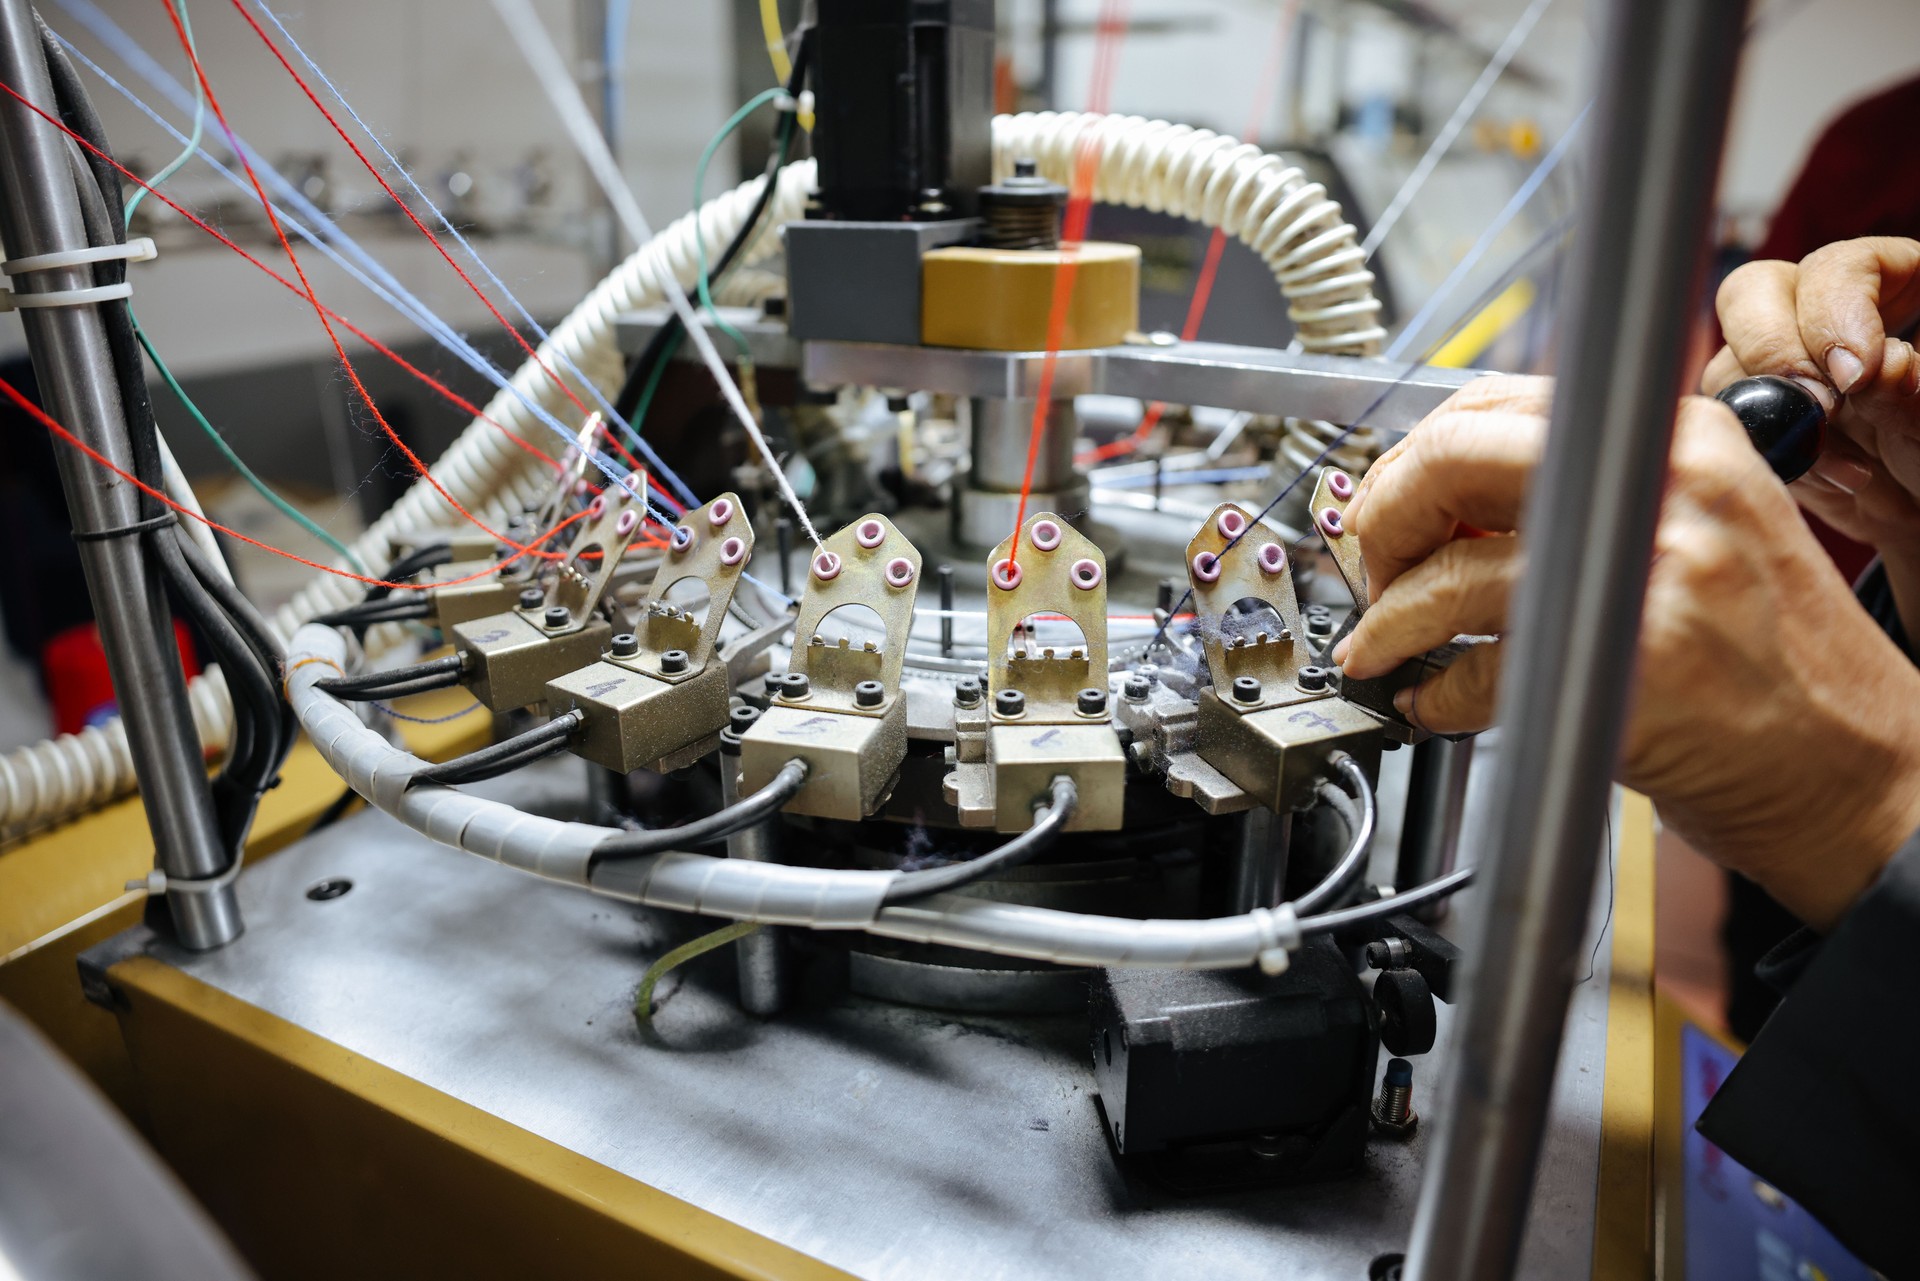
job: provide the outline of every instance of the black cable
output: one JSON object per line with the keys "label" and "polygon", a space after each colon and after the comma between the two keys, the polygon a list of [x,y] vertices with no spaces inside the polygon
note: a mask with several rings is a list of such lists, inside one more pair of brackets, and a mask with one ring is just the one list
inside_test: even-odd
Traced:
{"label": "black cable", "polygon": [[611,837],[593,848],[592,863],[646,857],[672,850],[687,849],[728,836],[755,825],[776,812],[804,786],[811,768],[803,759],[790,760],[764,787],[713,814],[676,827],[650,829]]}
{"label": "black cable", "polygon": [[296,715],[280,691],[279,681],[285,662],[284,651],[267,623],[254,606],[226,576],[222,575],[184,532],[176,528],[173,532],[179,551],[203,591],[210,596],[247,642],[259,670],[267,677],[269,701],[261,704],[262,713],[270,712],[278,732],[271,750],[271,767],[266,780],[269,787],[299,735]]}
{"label": "black cable", "polygon": [[[776,194],[778,173],[787,164],[797,125],[797,111],[783,111],[776,148],[765,172],[765,183],[750,213],[709,271],[709,282],[717,282],[759,234],[761,223]],[[672,356],[686,335],[678,314],[670,314],[639,354],[612,403],[618,416],[639,432],[641,424],[630,421],[655,367]],[[802,35],[786,86],[787,95],[797,102],[806,77],[812,43]]]}
{"label": "black cable", "polygon": [[368,602],[315,616],[312,621],[324,626],[347,628],[360,633],[377,624],[423,620],[432,617],[433,611],[430,603],[422,600]]}
{"label": "black cable", "polygon": [[423,769],[412,776],[408,785],[431,783],[450,785],[476,782],[492,778],[566,750],[572,733],[584,720],[584,714],[576,710],[566,713],[532,729],[460,757]]}
{"label": "black cable", "polygon": [[1322,796],[1341,815],[1349,834],[1349,848],[1324,879],[1294,900],[1292,905],[1297,915],[1306,916],[1334,906],[1344,899],[1365,875],[1376,821],[1376,803],[1371,786],[1364,772],[1350,755],[1340,752],[1331,759],[1349,791],[1323,783]]}
{"label": "black cable", "polygon": [[1300,918],[1298,924],[1303,936],[1338,932],[1352,926],[1410,911],[1449,896],[1467,887],[1474,880],[1475,868],[1468,866],[1412,888],[1374,901]]}
{"label": "black cable", "polygon": [[[425,570],[451,563],[453,557],[450,545],[443,541],[424,544],[393,562],[380,577],[391,582],[402,582]],[[384,585],[374,585],[369,588],[362,603],[369,604],[386,599],[394,589]]]}
{"label": "black cable", "polygon": [[319,681],[316,687],[341,701],[375,701],[397,696],[396,690],[414,694],[458,685],[466,660],[460,655],[454,654],[406,666]]}
{"label": "black cable", "polygon": [[896,906],[936,893],[955,890],[1026,863],[1052,845],[1071,818],[1077,805],[1077,789],[1071,778],[1061,774],[1052,779],[1049,800],[1035,805],[1033,826],[988,853],[964,862],[899,874],[890,882],[881,899],[884,906]]}

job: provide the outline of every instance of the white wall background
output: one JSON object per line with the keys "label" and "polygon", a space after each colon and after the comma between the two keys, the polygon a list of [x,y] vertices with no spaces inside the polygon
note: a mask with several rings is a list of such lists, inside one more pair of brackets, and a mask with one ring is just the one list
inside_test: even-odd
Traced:
{"label": "white wall background", "polygon": [[[551,181],[551,194],[521,229],[475,241],[488,260],[535,314],[555,318],[576,303],[595,278],[585,217],[589,180],[524,62],[485,0],[276,0],[276,12],[364,118],[443,206],[446,178],[459,171],[472,177],[474,210],[500,220],[524,208],[523,179],[536,169]],[[703,147],[732,108],[730,23],[725,5],[633,0],[626,42],[621,155],[648,219],[660,226],[690,207],[693,168]],[[158,207],[158,222],[172,225],[160,262],[135,269],[136,301],[144,322],[183,376],[323,354],[325,339],[306,304]],[[284,173],[324,157],[333,210],[378,211],[387,199],[227,0],[191,0],[195,44],[235,129]],[[456,327],[478,331],[493,321],[419,236],[396,216],[381,223],[353,222],[352,234]],[[131,170],[149,174],[177,152],[177,144],[117,93],[82,70],[116,151]],[[248,248],[267,250],[257,208],[197,161],[170,182],[169,192],[215,222],[249,228]],[[191,73],[161,0],[99,0],[101,7],[183,83]],[[301,252],[324,299],[386,341],[410,337],[411,327],[325,263],[316,252]],[[42,0],[45,18],[184,131],[186,121],[51,0]],[[537,6],[564,53],[576,49],[573,0],[538,0]],[[287,54],[351,133],[355,128],[290,49]],[[18,323],[8,316],[0,347],[19,343]],[[728,182],[734,166],[722,162],[710,182]]]}

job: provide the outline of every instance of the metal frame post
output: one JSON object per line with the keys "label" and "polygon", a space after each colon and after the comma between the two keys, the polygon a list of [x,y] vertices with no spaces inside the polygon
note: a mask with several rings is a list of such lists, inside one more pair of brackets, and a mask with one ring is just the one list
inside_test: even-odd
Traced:
{"label": "metal frame post", "polygon": [[[171,879],[204,880],[224,871],[229,858],[219,834],[200,745],[193,725],[167,603],[136,535],[88,539],[79,548],[159,865]],[[103,323],[94,305],[23,309],[22,321],[46,409],[67,429],[122,469],[133,470],[126,424]],[[78,153],[55,127],[9,96],[0,105],[0,237],[12,259],[86,247],[88,242],[75,187]],[[75,532],[96,534],[128,528],[140,519],[136,490],[125,481],[66,446],[54,450]],[[36,24],[26,0],[0,0],[0,79],[32,103],[54,115],[54,96]],[[232,886],[167,896],[177,937],[186,947],[203,950],[224,945],[240,935],[242,924]],[[89,267],[66,267],[21,274],[13,283],[24,294],[92,288]]]}
{"label": "metal frame post", "polygon": [[1550,433],[1525,516],[1529,555],[1509,625],[1489,850],[1464,949],[1470,971],[1453,1041],[1455,1060],[1435,1107],[1439,1133],[1425,1169],[1406,1273],[1410,1281],[1511,1277],[1517,1265],[1622,732],[1687,336],[1706,258],[1710,215],[1746,7],[1742,0],[1616,0],[1599,73],[1597,121]]}

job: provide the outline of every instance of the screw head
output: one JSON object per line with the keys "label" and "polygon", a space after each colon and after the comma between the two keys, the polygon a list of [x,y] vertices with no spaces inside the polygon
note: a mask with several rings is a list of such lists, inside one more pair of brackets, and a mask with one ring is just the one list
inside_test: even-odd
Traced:
{"label": "screw head", "polygon": [[885,687],[879,680],[864,680],[854,685],[855,706],[865,708],[879,707],[885,700]]}
{"label": "screw head", "polygon": [[316,882],[305,891],[305,896],[310,900],[318,902],[329,901],[343,896],[352,889],[353,883],[351,879],[343,877],[332,877]]}
{"label": "screw head", "polygon": [[1305,618],[1305,627],[1310,636],[1323,637],[1329,635],[1333,631],[1334,625],[1332,616],[1326,612],[1317,613],[1309,612]]}
{"label": "screw head", "polygon": [[1145,703],[1150,696],[1152,684],[1148,677],[1137,673],[1127,677],[1123,687],[1123,696],[1129,703]]}
{"label": "screw head", "polygon": [[566,607],[557,605],[548,608],[543,617],[544,626],[549,629],[555,629],[567,626],[571,621],[571,611]]}
{"label": "screw head", "polygon": [[1242,676],[1234,679],[1232,686],[1232,695],[1235,700],[1242,703],[1255,703],[1260,701],[1262,696],[1262,685],[1258,679],[1250,676]]}
{"label": "screw head", "polygon": [[1001,716],[1010,718],[1024,715],[1025,707],[1024,694],[1018,690],[1004,689],[995,694],[994,707],[995,713]]}
{"label": "screw head", "polygon": [[519,594],[518,601],[520,607],[524,609],[535,609],[542,606],[544,599],[544,593],[540,588],[531,586],[522,589]]}
{"label": "screw head", "polygon": [[679,674],[685,672],[689,665],[689,656],[685,650],[673,649],[661,653],[660,668],[664,674]]}
{"label": "screw head", "polygon": [[1077,711],[1083,715],[1099,715],[1106,712],[1108,703],[1108,690],[1096,688],[1087,688],[1078,692],[1076,700]]}
{"label": "screw head", "polygon": [[758,720],[762,713],[758,708],[744,704],[731,709],[729,715],[729,729],[736,734],[743,734]]}
{"label": "screw head", "polygon": [[1297,684],[1303,691],[1316,692],[1328,689],[1330,682],[1330,671],[1326,668],[1315,664],[1301,667],[1297,673]]}
{"label": "screw head", "polygon": [[611,639],[610,648],[613,655],[617,657],[631,657],[639,653],[640,643],[636,634],[628,632],[623,632],[614,635]]}
{"label": "screw head", "polygon": [[789,699],[802,699],[810,696],[810,681],[804,673],[788,672],[782,679],[782,695]]}
{"label": "screw head", "polygon": [[955,685],[954,698],[955,706],[961,708],[975,708],[981,704],[983,696],[982,688],[979,682],[971,677],[960,681]]}

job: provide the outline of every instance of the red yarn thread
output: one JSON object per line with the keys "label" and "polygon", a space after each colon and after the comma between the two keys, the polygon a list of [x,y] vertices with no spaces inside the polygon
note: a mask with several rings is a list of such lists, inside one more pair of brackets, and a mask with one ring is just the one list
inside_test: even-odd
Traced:
{"label": "red yarn thread", "polygon": [[[1021,542],[1019,535],[1030,499],[1039,449],[1045,431],[1060,348],[1063,342],[1079,263],[1078,252],[1085,239],[1092,203],[1092,190],[1099,157],[1097,132],[1089,129],[1077,143],[1061,240],[1061,259],[1053,281],[1046,350],[1039,379],[1024,476],[1008,560],[1016,566]],[[1094,65],[1089,92],[1089,113],[1105,114],[1127,21],[1127,0],[1104,0],[1098,25]]]}
{"label": "red yarn thread", "polygon": [[508,321],[462,267],[453,258],[433,231],[424,224],[349,135],[246,7],[243,0],[231,0],[234,7],[363,166],[406,217],[430,242],[442,258],[530,359],[534,361],[584,417],[591,411],[573,390],[557,376],[515,326]]}

